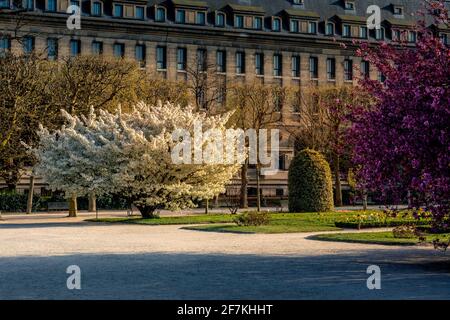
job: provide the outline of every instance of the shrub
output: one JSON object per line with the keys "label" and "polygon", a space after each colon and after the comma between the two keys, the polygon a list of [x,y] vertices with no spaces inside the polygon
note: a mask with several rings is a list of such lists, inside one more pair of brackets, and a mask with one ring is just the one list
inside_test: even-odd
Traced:
{"label": "shrub", "polygon": [[295,156],[290,166],[288,179],[289,189],[289,208],[290,212],[321,212],[328,211],[333,209],[333,195],[331,171],[328,163],[325,159],[319,152],[309,149],[305,149]]}
{"label": "shrub", "polygon": [[[28,198],[27,194],[22,194],[11,192],[13,193],[0,193],[0,211],[7,212],[26,212],[27,204],[27,198]],[[32,210],[35,211],[41,210],[43,205],[44,205],[39,196],[33,195],[33,205]]]}
{"label": "shrub", "polygon": [[339,221],[335,222],[335,226],[339,228],[360,229],[372,228],[391,227],[395,227],[403,225],[406,223],[419,226],[420,225],[426,225],[430,223],[430,221],[422,220],[388,220],[386,221]]}
{"label": "shrub", "polygon": [[266,225],[269,223],[270,219],[270,215],[266,212],[247,212],[249,213],[244,213],[237,216],[232,220],[238,225],[241,226],[255,226]]}
{"label": "shrub", "polygon": [[393,230],[394,239],[395,238],[416,238],[418,235],[418,233],[415,226],[411,225],[400,225],[402,226],[395,227]]}

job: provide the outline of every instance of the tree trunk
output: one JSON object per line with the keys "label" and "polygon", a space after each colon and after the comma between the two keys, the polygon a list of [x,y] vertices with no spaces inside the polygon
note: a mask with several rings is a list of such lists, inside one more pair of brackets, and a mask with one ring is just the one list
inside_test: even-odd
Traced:
{"label": "tree trunk", "polygon": [[96,203],[96,197],[94,193],[90,193],[89,195],[88,212],[96,212],[97,208]]}
{"label": "tree trunk", "polygon": [[158,216],[154,214],[156,209],[156,207],[150,206],[136,206],[139,210],[142,216],[142,218],[146,219],[150,219],[157,218]]}
{"label": "tree trunk", "polygon": [[248,178],[247,174],[248,170],[248,163],[246,160],[242,167],[241,172],[241,179],[240,198],[240,208],[244,208],[244,209],[248,208],[248,195],[247,197]]}
{"label": "tree trunk", "polygon": [[34,179],[35,181],[34,175],[31,175],[30,178],[29,185],[29,189],[27,201],[27,208],[26,212],[27,214],[31,214],[32,212],[33,201],[34,189]]}
{"label": "tree trunk", "polygon": [[335,185],[335,206],[339,207],[343,205],[342,198],[342,192],[340,176],[340,158],[338,154],[334,154],[334,165]]}
{"label": "tree trunk", "polygon": [[76,217],[77,215],[77,198],[76,196],[72,196],[68,201],[69,201],[69,217]]}
{"label": "tree trunk", "polygon": [[256,173],[257,191],[257,212],[260,212],[261,210],[261,200],[260,177],[260,172],[259,163],[256,168]]}
{"label": "tree trunk", "polygon": [[206,199],[205,204],[205,214],[209,214],[209,199]]}
{"label": "tree trunk", "polygon": [[365,191],[363,191],[363,210],[366,211],[368,206],[367,203],[367,192]]}

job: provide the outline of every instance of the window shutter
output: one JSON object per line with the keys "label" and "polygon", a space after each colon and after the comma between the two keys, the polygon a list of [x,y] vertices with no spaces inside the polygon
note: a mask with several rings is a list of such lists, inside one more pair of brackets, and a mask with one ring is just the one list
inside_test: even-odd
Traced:
{"label": "window shutter", "polygon": [[251,16],[246,16],[245,18],[244,27],[247,28],[252,28],[253,26],[253,17]]}
{"label": "window shutter", "polygon": [[134,8],[133,6],[125,5],[124,8],[124,17],[134,17]]}
{"label": "window shutter", "polygon": [[186,11],[186,22],[189,24],[194,24],[195,22],[195,11],[189,10],[190,11]]}
{"label": "window shutter", "polygon": [[351,26],[351,37],[359,37],[359,27],[357,26]]}
{"label": "window shutter", "polygon": [[68,7],[68,0],[59,0],[58,2],[59,6],[58,11],[62,12],[66,12]]}

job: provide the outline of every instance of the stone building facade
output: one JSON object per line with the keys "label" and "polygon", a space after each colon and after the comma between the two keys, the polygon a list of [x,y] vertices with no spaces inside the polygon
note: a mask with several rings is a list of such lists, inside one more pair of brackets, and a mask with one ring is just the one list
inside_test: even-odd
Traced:
{"label": "stone building facade", "polygon": [[[39,50],[47,53],[50,60],[81,54],[103,54],[137,60],[140,65],[151,73],[172,80],[186,80],[186,66],[192,64],[201,50],[210,64],[215,64],[228,82],[241,81],[249,82],[258,81],[263,83],[302,88],[309,85],[336,84],[354,84],[363,72],[374,79],[381,79],[381,75],[369,65],[354,56],[354,40],[368,41],[375,44],[400,38],[413,44],[417,36],[412,28],[414,21],[411,15],[420,8],[420,0],[246,0],[65,0],[24,0],[23,4],[26,10],[20,32],[27,35],[21,43],[8,40],[8,34],[14,32],[14,23],[8,10],[14,7],[14,0],[0,0],[0,50],[10,49],[15,52]],[[286,132],[282,132],[281,154],[280,161],[283,169],[276,175],[262,178],[263,195],[267,197],[287,196],[287,170],[293,154],[293,141]],[[367,8],[374,4],[381,8],[381,29],[369,30],[367,26]],[[280,110],[286,125],[294,125],[300,114],[297,106],[292,103],[285,103]],[[70,30],[67,26],[69,15],[66,8],[71,5],[81,7],[81,29]],[[446,30],[437,28],[446,43],[449,36]],[[254,179],[251,180],[249,193],[254,192]],[[251,169],[250,173],[254,178],[255,172]]]}

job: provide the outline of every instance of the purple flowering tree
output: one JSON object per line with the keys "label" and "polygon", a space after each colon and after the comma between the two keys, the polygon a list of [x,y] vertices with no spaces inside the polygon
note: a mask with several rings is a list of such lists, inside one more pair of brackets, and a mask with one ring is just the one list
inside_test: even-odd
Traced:
{"label": "purple flowering tree", "polygon": [[[450,228],[450,51],[440,40],[438,35],[425,26],[425,22],[420,22],[417,27],[418,37],[416,46],[401,44],[383,44],[376,48],[370,48],[367,43],[361,44],[358,54],[378,69],[386,77],[384,82],[367,79],[361,80],[361,86],[374,97],[375,102],[371,108],[360,108],[355,112],[350,137],[354,145],[353,161],[359,167],[358,178],[362,183],[362,187],[372,191],[381,192],[385,200],[389,199],[391,205],[407,197],[410,205],[418,215],[424,209],[432,215],[435,226]],[[436,25],[448,25],[448,13],[442,1],[428,1],[428,12],[434,15]]]}

